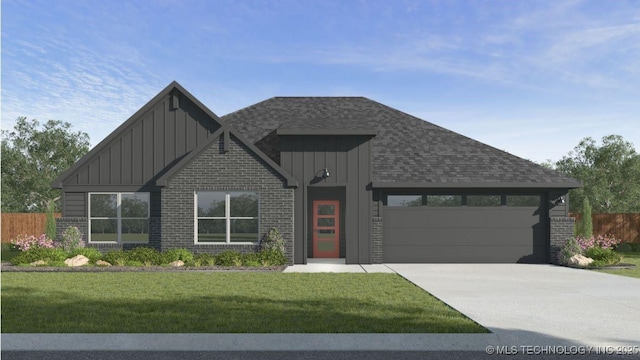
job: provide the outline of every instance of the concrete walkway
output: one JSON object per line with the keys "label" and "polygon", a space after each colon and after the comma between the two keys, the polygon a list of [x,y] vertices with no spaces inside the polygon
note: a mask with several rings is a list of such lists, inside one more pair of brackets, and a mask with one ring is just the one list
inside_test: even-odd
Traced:
{"label": "concrete walkway", "polygon": [[324,272],[337,273],[394,273],[394,271],[385,265],[381,264],[352,264],[346,265],[344,259],[308,259],[308,263],[305,265],[296,265],[287,267],[284,272],[290,273],[294,272],[307,273],[320,273]]}

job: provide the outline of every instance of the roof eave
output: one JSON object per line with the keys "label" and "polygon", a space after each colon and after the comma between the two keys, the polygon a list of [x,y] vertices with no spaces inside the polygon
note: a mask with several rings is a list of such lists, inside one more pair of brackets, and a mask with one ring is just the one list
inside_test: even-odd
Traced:
{"label": "roof eave", "polygon": [[442,183],[426,182],[422,183],[404,182],[372,182],[372,188],[402,188],[406,189],[410,188],[455,189],[536,189],[570,189],[579,188],[583,186],[581,182],[551,182],[547,183],[537,182],[448,182]]}

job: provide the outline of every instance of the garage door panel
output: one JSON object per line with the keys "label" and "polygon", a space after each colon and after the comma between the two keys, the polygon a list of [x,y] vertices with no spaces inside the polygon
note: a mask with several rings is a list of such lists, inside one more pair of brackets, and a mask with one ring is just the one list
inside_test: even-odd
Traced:
{"label": "garage door panel", "polygon": [[384,207],[383,212],[383,262],[404,262],[455,263],[463,262],[480,263],[514,263],[518,262],[543,263],[547,261],[546,228],[541,220],[538,208],[530,207],[458,207],[454,208],[404,207]]}
{"label": "garage door panel", "polygon": [[[489,245],[506,246],[523,245],[525,246],[534,244],[534,236],[531,228],[466,228],[434,228],[430,229],[402,228],[396,228],[394,229],[384,229],[384,238],[392,241],[394,245],[402,246],[411,245],[440,245],[444,246],[473,245]],[[416,236],[416,232],[420,232],[423,234]]]}
{"label": "garage door panel", "polygon": [[388,246],[383,246],[383,261],[387,263],[519,263],[539,263],[545,261],[545,246]]}

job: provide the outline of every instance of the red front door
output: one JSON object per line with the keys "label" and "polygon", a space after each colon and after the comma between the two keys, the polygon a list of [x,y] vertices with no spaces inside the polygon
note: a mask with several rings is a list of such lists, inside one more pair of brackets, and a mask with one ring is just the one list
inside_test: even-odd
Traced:
{"label": "red front door", "polygon": [[339,215],[339,201],[335,200],[313,200],[313,258],[339,258],[339,236],[340,232]]}

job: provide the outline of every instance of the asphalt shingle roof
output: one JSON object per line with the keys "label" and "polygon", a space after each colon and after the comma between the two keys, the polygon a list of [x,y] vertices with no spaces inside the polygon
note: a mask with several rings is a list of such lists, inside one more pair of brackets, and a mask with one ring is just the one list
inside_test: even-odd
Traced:
{"label": "asphalt shingle roof", "polygon": [[322,129],[327,130],[372,130],[377,134],[372,140],[372,182],[378,183],[432,183],[527,184],[542,187],[553,184],[574,184],[580,186],[576,181],[559,173],[410,115],[363,97],[275,97],[221,117],[223,121],[231,125],[275,161],[279,163],[278,142],[275,132],[278,128],[304,130]]}

